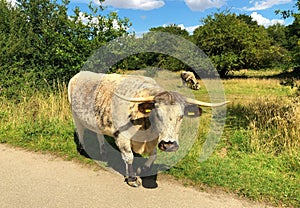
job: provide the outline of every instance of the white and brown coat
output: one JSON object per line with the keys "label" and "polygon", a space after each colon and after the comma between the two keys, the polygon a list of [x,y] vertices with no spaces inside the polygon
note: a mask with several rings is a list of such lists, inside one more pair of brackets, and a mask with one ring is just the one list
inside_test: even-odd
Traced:
{"label": "white and brown coat", "polygon": [[157,84],[153,79],[142,76],[107,74],[103,74],[83,71],[74,76],[70,81],[68,87],[68,97],[71,104],[73,117],[80,142],[84,149],[83,133],[86,128],[97,133],[100,145],[103,143],[103,135],[114,137],[115,142],[119,149],[126,166],[126,171],[127,181],[129,185],[134,186],[140,185],[137,181],[132,165],[134,157],[133,152],[140,154],[148,154],[149,158],[145,165],[146,169],[150,167],[156,158],[156,147],[164,151],[175,151],[179,148],[178,141],[179,130],[182,119],[186,112],[186,107],[193,105],[197,108],[190,108],[195,111],[194,115],[198,116],[202,113],[197,106],[220,106],[227,103],[212,104],[194,100],[185,97],[175,92],[166,91]]}
{"label": "white and brown coat", "polygon": [[194,90],[198,90],[200,89],[200,85],[195,76],[193,72],[187,71],[182,71],[180,75],[181,77],[182,83],[185,87],[187,85],[189,87]]}

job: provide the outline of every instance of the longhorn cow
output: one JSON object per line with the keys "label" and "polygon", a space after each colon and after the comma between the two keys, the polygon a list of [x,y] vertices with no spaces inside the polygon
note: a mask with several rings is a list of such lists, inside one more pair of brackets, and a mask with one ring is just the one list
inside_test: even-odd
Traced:
{"label": "longhorn cow", "polygon": [[208,103],[188,98],[176,92],[168,91],[162,88],[151,78],[142,76],[110,74],[105,74],[82,71],[75,75],[70,81],[68,85],[68,98],[71,105],[73,117],[80,143],[85,148],[83,137],[84,129],[88,129],[96,133],[98,137],[101,151],[103,142],[103,135],[107,135],[113,137],[116,144],[126,165],[126,181],[130,186],[137,187],[140,183],[133,169],[134,152],[140,154],[148,154],[149,158],[144,165],[144,169],[149,169],[155,160],[157,148],[163,151],[170,152],[176,151],[179,147],[178,138],[180,126],[184,116],[201,116],[201,110],[199,106],[216,107],[225,105],[228,102],[216,103]]}

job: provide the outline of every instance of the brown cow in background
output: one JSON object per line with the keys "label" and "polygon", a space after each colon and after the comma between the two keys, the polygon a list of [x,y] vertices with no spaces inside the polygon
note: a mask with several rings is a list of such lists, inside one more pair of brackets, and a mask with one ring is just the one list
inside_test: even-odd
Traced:
{"label": "brown cow in background", "polygon": [[200,89],[200,85],[197,80],[193,72],[186,71],[182,71],[181,74],[182,84],[185,86],[187,86],[194,90],[198,90]]}

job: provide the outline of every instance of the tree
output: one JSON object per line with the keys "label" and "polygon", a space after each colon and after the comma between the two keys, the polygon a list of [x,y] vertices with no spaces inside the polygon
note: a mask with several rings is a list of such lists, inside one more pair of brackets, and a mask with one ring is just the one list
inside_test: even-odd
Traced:
{"label": "tree", "polygon": [[244,22],[248,25],[252,27],[258,27],[258,25],[257,21],[253,20],[252,17],[245,14],[239,14],[237,17],[238,19]]}
{"label": "tree", "polygon": [[[102,16],[103,7],[96,8],[90,5],[91,14],[80,12],[79,7],[74,10],[74,16],[69,17],[67,12],[68,8],[69,0],[62,0],[60,4],[55,1],[47,0],[19,0],[19,8],[27,18],[28,26],[32,32],[30,35],[31,41],[36,51],[33,58],[35,71],[36,75],[40,73],[45,74],[43,71],[47,70],[46,80],[51,81],[58,78],[63,79],[69,79],[71,74],[79,70],[86,59],[90,56],[93,51],[109,41],[125,33],[128,25],[128,19],[120,20],[116,13],[112,13],[107,16]],[[114,27],[114,21],[118,25],[118,29]]]}
{"label": "tree", "polygon": [[[155,59],[154,64],[156,67],[163,68],[173,71],[186,70],[190,67],[187,66],[179,60],[173,57],[167,56],[169,55],[160,54],[153,57],[151,58]],[[148,29],[151,32],[166,32],[189,40],[190,38],[188,31],[182,28],[175,24],[171,24],[163,28],[162,26]],[[167,47],[173,47],[171,48],[177,47],[172,44],[174,43],[168,44],[168,40],[165,40],[163,44]],[[179,50],[184,50],[182,49],[176,49]]]}
{"label": "tree", "polygon": [[[22,14],[18,8],[13,6],[4,0],[0,0],[0,95],[11,97],[16,93],[16,89],[13,89],[13,86],[21,86],[22,84],[27,82],[27,75],[25,72],[26,67],[25,66],[28,61],[30,57],[34,52],[33,48],[30,46],[30,42],[27,35],[30,32],[26,26],[27,23]],[[28,85],[23,85],[25,89]]]}
{"label": "tree", "polygon": [[150,28],[149,31],[152,32],[166,32],[176,35],[180,36],[187,39],[189,38],[189,34],[187,30],[183,29],[177,25],[175,24],[171,24],[165,27],[161,26],[160,27]]}
{"label": "tree", "polygon": [[297,0],[295,7],[298,11],[290,10],[286,10],[284,11],[278,10],[274,13],[279,14],[281,14],[284,19],[291,17],[295,19],[294,20],[292,24],[288,26],[287,27],[286,31],[286,35],[288,38],[288,42],[286,46],[289,51],[291,51],[293,68],[300,71],[300,0]]}
{"label": "tree", "polygon": [[106,15],[102,15],[104,8],[90,4],[90,12],[81,12],[77,7],[72,16],[68,16],[68,10],[69,0],[63,0],[59,1],[53,0],[17,0],[16,6],[12,7],[4,0],[0,0],[0,50],[1,84],[2,89],[9,89],[11,81],[17,79],[29,86],[51,84],[58,81],[67,81],[73,75],[80,70],[83,64],[93,52],[93,51],[114,38],[127,34],[127,30],[130,25],[128,18],[121,19],[115,12]]}
{"label": "tree", "polygon": [[[176,71],[189,68],[183,63],[174,57],[169,56],[165,54],[159,54],[151,52],[142,53],[130,56],[126,58],[116,65],[113,71],[116,71],[117,69],[130,70],[143,69],[149,67],[164,68],[172,71]],[[161,32],[165,33],[169,33],[183,38],[189,39],[190,37],[188,32],[175,24],[170,25],[165,27],[162,26],[149,29],[150,33]],[[159,45],[168,49],[175,49],[174,40],[170,40],[166,34],[164,37],[160,37],[159,40],[152,40]],[[151,49],[151,45],[147,46],[151,41],[147,43],[144,42],[140,45],[144,45],[145,48]],[[138,42],[141,40],[136,39],[132,42]],[[144,38],[147,34],[144,34]],[[160,41],[159,43],[156,41]],[[183,49],[178,49],[181,50]]]}
{"label": "tree", "polygon": [[225,11],[226,12],[217,13],[210,15],[202,20],[203,24],[194,31],[193,36],[195,42],[212,60],[221,77],[227,76],[230,71],[246,68],[258,69],[262,67],[266,67],[270,65],[272,61],[268,58],[272,52],[271,47],[271,39],[268,35],[266,30],[263,26],[258,26],[256,22],[252,21],[244,15],[238,16]]}
{"label": "tree", "polygon": [[278,45],[284,47],[288,47],[288,38],[286,33],[287,31],[287,27],[278,23],[279,24],[272,25],[267,28],[267,31],[270,37],[272,37],[273,41],[273,43],[271,44]]}

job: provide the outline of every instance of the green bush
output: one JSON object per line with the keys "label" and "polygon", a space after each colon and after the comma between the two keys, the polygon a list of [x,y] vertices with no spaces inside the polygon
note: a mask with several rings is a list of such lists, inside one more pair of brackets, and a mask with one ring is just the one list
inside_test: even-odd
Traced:
{"label": "green bush", "polygon": [[[90,5],[90,13],[83,13],[77,7],[72,16],[68,15],[68,6],[70,2],[66,0],[60,2],[47,0],[19,0],[16,7],[12,7],[4,0],[0,0],[0,92],[0,96],[12,98],[20,99],[20,91],[36,88],[48,88],[58,81],[62,82],[66,82],[76,73],[80,70],[84,63],[93,52],[107,42],[117,37],[124,35],[130,24],[128,18],[120,19],[116,13],[111,13],[108,15],[102,15],[103,8]],[[116,23],[118,27],[113,26]],[[94,19],[98,21],[90,21]]]}

